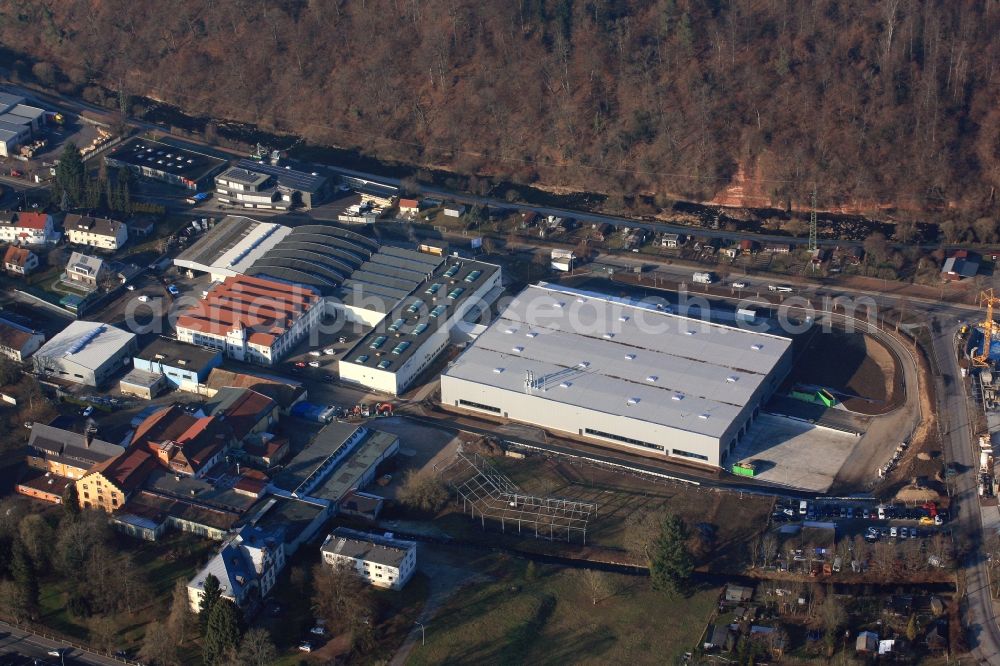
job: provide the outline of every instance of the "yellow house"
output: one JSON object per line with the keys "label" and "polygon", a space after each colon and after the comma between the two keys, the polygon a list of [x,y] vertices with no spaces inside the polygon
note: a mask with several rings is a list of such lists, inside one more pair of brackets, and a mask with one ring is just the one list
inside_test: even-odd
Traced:
{"label": "yellow house", "polygon": [[142,483],[156,465],[154,457],[148,451],[138,448],[132,448],[119,456],[95,466],[76,482],[77,489],[81,508],[99,508],[111,513],[122,507],[127,499]]}

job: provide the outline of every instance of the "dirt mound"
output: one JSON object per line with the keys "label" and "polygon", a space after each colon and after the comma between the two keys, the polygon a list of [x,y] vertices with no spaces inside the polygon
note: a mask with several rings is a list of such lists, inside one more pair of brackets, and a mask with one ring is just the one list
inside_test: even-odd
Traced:
{"label": "dirt mound", "polygon": [[862,333],[846,333],[841,331],[817,332],[797,341],[797,358],[788,381],[789,386],[797,384],[821,386],[830,390],[849,410],[868,415],[884,414],[898,407],[904,399],[902,372],[899,362],[891,351],[878,341]]}

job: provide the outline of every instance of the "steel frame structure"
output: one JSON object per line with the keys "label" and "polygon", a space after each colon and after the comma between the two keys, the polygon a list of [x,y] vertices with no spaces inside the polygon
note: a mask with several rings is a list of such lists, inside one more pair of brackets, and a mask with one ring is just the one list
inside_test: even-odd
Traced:
{"label": "steel frame structure", "polygon": [[539,497],[524,493],[515,484],[480,455],[467,453],[460,450],[451,461],[435,470],[451,486],[462,499],[463,512],[468,511],[473,519],[478,515],[484,530],[487,519],[499,521],[502,531],[506,532],[507,523],[516,524],[518,533],[523,533],[525,526],[533,531],[534,537],[552,540],[565,538],[569,542],[573,533],[579,533],[585,544],[588,521],[598,508],[596,504],[556,498]]}

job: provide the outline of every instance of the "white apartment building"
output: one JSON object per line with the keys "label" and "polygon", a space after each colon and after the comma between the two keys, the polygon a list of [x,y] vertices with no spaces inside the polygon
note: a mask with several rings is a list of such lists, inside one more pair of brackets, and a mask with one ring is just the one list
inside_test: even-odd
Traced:
{"label": "white apartment building", "polygon": [[333,530],[324,541],[321,551],[324,564],[332,567],[345,565],[354,569],[364,580],[372,585],[397,590],[402,589],[412,576],[416,568],[417,543],[363,532],[341,527]]}
{"label": "white apartment building", "polygon": [[54,222],[52,216],[44,213],[30,212],[6,212],[0,214],[0,242],[21,245],[41,245],[55,242],[57,238],[54,229]]}
{"label": "white apartment building", "polygon": [[68,214],[64,221],[64,228],[71,244],[84,245],[111,251],[115,251],[121,248],[126,242],[128,237],[126,224],[115,220],[72,214]]}

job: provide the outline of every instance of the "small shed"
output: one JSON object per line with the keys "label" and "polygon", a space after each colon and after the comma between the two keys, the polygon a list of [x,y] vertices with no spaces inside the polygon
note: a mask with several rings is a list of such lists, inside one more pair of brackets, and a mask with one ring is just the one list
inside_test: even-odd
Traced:
{"label": "small shed", "polygon": [[866,631],[860,632],[856,640],[856,651],[863,653],[873,653],[877,652],[879,644],[879,638],[877,633]]}
{"label": "small shed", "polygon": [[120,380],[119,389],[122,394],[136,396],[148,400],[155,398],[167,385],[163,374],[150,372],[133,368]]}
{"label": "small shed", "polygon": [[729,651],[733,645],[733,632],[730,626],[725,624],[718,624],[714,625],[709,625],[703,647],[706,651],[716,649]]}
{"label": "small shed", "polygon": [[466,211],[465,205],[452,204],[444,207],[443,210],[445,216],[449,217],[458,218],[462,216]]}
{"label": "small shed", "polygon": [[724,596],[725,602],[741,604],[751,600],[753,593],[753,589],[750,587],[733,584],[728,584],[725,589]]}

